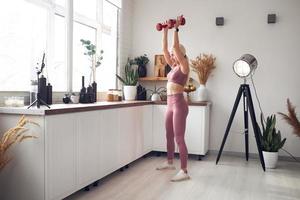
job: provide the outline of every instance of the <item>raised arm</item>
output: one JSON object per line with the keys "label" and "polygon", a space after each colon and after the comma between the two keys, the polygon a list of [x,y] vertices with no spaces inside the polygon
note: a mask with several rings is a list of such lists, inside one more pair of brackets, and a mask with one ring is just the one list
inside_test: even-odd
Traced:
{"label": "raised arm", "polygon": [[180,17],[177,17],[176,23],[175,26],[174,36],[173,47],[174,53],[178,60],[181,66],[181,71],[186,74],[189,73],[189,63],[187,58],[185,54],[184,56],[180,49],[179,37],[178,33],[177,29],[178,31]]}
{"label": "raised arm", "polygon": [[164,57],[168,65],[171,66],[173,65],[173,61],[171,59],[170,54],[168,48],[168,27],[166,27],[165,29],[164,27],[163,34],[163,38],[162,42],[163,50]]}

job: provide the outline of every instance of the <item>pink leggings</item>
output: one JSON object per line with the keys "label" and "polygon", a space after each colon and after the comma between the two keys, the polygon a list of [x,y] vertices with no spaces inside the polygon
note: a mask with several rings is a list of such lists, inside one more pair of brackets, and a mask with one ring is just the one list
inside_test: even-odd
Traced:
{"label": "pink leggings", "polygon": [[168,160],[172,160],[174,157],[175,144],[174,143],[174,136],[179,149],[181,165],[181,169],[186,169],[187,167],[187,159],[188,153],[184,138],[186,125],[186,120],[188,113],[188,105],[185,99],[184,98],[183,94],[176,94],[174,95],[168,95],[167,100],[167,110],[165,118],[166,135],[167,141],[167,154]]}

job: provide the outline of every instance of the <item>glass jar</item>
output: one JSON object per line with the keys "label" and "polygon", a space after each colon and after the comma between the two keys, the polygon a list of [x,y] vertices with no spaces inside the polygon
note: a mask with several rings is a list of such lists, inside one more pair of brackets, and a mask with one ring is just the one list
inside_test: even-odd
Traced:
{"label": "glass jar", "polygon": [[118,93],[117,89],[114,89],[113,92],[113,97],[114,101],[118,101]]}
{"label": "glass jar", "polygon": [[118,101],[122,101],[123,97],[122,90],[118,89],[117,91],[118,97]]}
{"label": "glass jar", "polygon": [[114,101],[114,98],[113,89],[109,89],[106,96],[106,100],[109,101]]}

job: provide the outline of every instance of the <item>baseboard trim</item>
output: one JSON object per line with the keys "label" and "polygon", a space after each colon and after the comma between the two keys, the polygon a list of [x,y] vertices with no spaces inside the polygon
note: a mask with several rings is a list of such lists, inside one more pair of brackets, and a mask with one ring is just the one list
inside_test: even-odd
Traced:
{"label": "baseboard trim", "polygon": [[[245,153],[243,152],[236,152],[228,151],[224,151],[223,150],[222,155],[231,156],[241,157],[245,157]],[[296,162],[292,157],[288,156],[284,156],[280,155],[279,158],[281,160],[285,161]],[[249,158],[255,159],[259,159],[259,157],[257,153],[249,153]],[[217,150],[209,150],[208,153],[208,155],[217,155],[219,151]],[[300,161],[300,157],[294,157],[299,161]]]}

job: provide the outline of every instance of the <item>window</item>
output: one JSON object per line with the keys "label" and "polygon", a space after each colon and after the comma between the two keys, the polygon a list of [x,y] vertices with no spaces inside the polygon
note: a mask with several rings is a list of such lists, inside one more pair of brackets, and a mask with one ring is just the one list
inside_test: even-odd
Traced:
{"label": "window", "polygon": [[54,40],[53,44],[54,46],[50,49],[53,49],[53,56],[51,60],[51,61],[53,61],[48,63],[48,67],[46,68],[49,74],[48,79],[48,81],[52,84],[54,91],[66,91],[67,89],[67,77],[66,56],[66,30],[65,17],[55,14],[54,17]]}
{"label": "window", "polygon": [[99,85],[100,89],[106,90],[110,88],[115,88],[116,84],[116,79],[114,78],[117,71],[117,58],[118,44],[117,40],[118,32],[118,16],[119,8],[107,1],[103,1],[103,21],[104,27],[101,40],[102,42],[102,47],[104,51],[104,58],[103,63],[98,70],[97,75],[97,79],[101,81],[101,84]]}
{"label": "window", "polygon": [[98,5],[97,4],[97,0],[74,0],[74,10],[75,14],[83,16],[92,20],[97,20],[97,9]]}
{"label": "window", "polygon": [[90,40],[94,44],[97,46],[97,51],[104,50],[103,58],[102,64],[97,68],[96,75],[96,81],[98,84],[97,91],[107,91],[108,89],[116,87],[116,80],[115,76],[117,67],[117,53],[118,47],[117,42],[118,18],[119,8],[113,4],[105,0],[102,3],[102,24],[100,15],[101,11],[100,7],[96,0],[74,0],[74,23],[73,46],[73,91],[80,91],[81,85],[81,77],[85,75],[85,86],[86,86],[92,83],[91,70],[91,62],[86,55],[84,55],[85,48],[81,45],[80,39]]}
{"label": "window", "polygon": [[88,56],[84,55],[85,49],[82,45],[80,39],[89,40],[95,45],[99,48],[97,41],[97,34],[101,31],[98,27],[102,26],[97,18],[98,5],[96,0],[74,0],[74,12],[73,35],[73,91],[80,91],[81,87],[81,77],[84,76],[85,78],[85,88],[92,83],[92,75],[91,71],[92,63]]}
{"label": "window", "polygon": [[85,87],[92,83],[91,70],[91,62],[88,58],[88,56],[84,55],[85,49],[82,45],[80,41],[80,39],[90,40],[91,42],[95,44],[96,40],[96,29],[90,27],[76,22],[74,22],[73,46],[73,91],[80,91],[81,87],[81,77],[85,75]]}
{"label": "window", "polygon": [[118,31],[118,15],[120,7],[120,0],[73,0],[73,32],[71,32],[73,39],[73,55],[72,78],[67,69],[67,56],[66,6],[68,1],[64,0],[12,0],[5,1],[5,5],[0,8],[0,83],[0,91],[28,91],[30,87],[30,80],[36,80],[36,66],[40,67],[40,63],[44,52],[46,53],[46,66],[44,73],[48,80],[53,86],[53,91],[67,91],[68,85],[67,79],[72,79],[72,91],[79,91],[81,87],[81,76],[85,76],[86,87],[90,82],[91,63],[84,53],[85,50],[79,39],[84,39],[89,40],[97,46],[97,51],[104,50],[102,65],[97,68],[97,75],[96,80],[98,84],[98,91],[101,91],[116,87],[116,82],[115,75],[118,62],[117,61],[118,43],[117,45]]}
{"label": "window", "polygon": [[30,79],[35,78],[35,71],[36,63],[42,58],[42,54],[46,51],[47,43],[46,45],[47,37],[47,10],[43,8],[27,2],[23,0],[11,0],[5,2],[5,6],[0,6],[0,72],[0,91],[28,91],[30,84]]}

